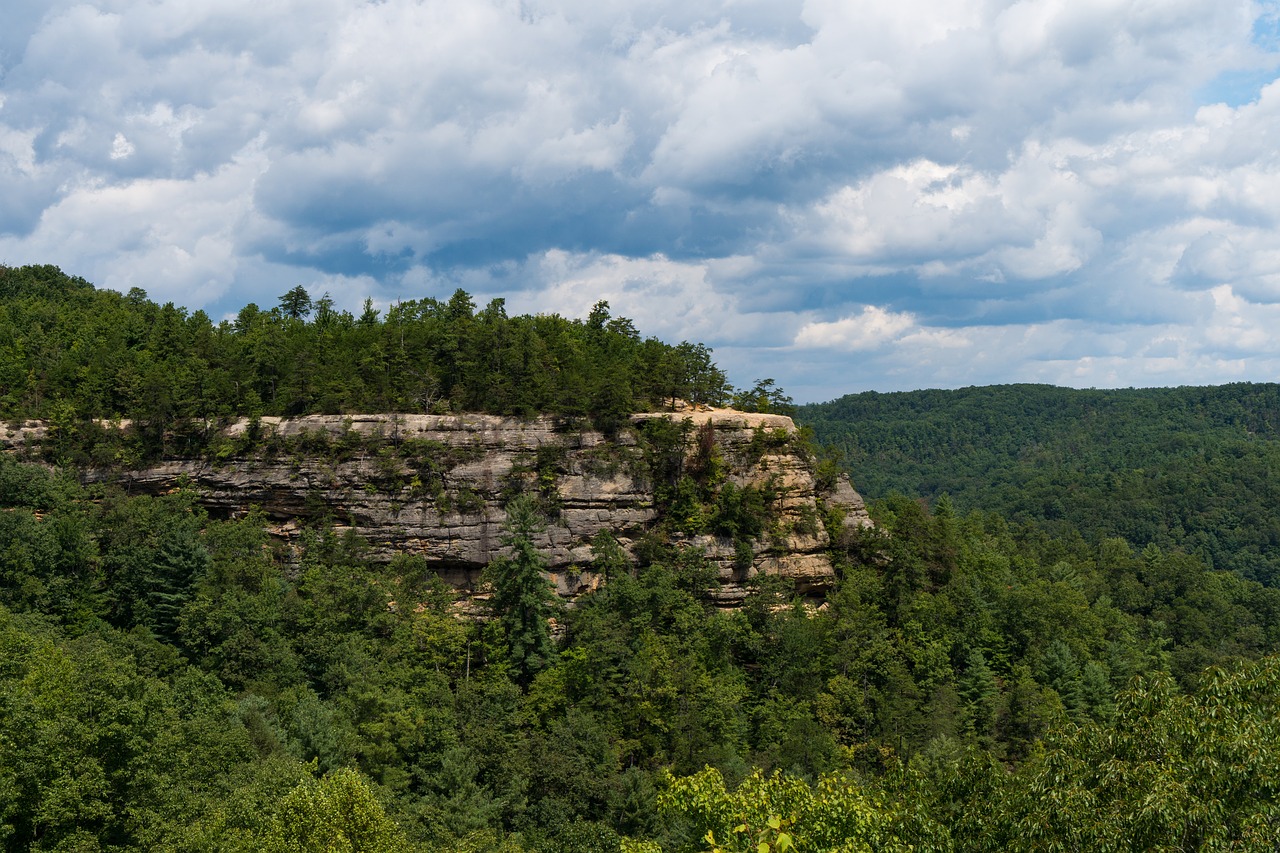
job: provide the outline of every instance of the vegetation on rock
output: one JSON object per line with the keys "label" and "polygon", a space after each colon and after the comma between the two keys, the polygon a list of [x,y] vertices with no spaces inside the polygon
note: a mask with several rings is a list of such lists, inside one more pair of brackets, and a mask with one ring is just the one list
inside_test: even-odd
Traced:
{"label": "vegetation on rock", "polygon": [[[327,296],[314,301],[300,286],[283,295],[277,307],[244,306],[233,320],[215,322],[202,311],[190,313],[170,303],[158,306],[137,288],[124,295],[99,289],[50,267],[0,267],[0,420],[45,419],[57,425],[64,457],[73,462],[87,421],[126,418],[158,448],[189,422],[207,435],[206,423],[235,416],[362,412],[484,412],[523,415],[545,412],[589,419],[609,431],[631,414],[677,398],[696,403],[723,403],[733,391],[703,345],[685,342],[674,346],[640,335],[628,319],[610,316],[607,303],[598,303],[584,322],[554,315],[508,316],[501,298],[478,310],[468,293],[458,290],[447,301],[428,298],[398,302],[382,316],[368,304],[360,316],[336,310]],[[770,400],[770,384],[757,397]]]}

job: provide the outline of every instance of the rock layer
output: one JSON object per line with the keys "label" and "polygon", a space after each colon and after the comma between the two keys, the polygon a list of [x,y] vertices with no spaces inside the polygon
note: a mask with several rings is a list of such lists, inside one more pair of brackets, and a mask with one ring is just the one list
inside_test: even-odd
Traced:
{"label": "rock layer", "polygon": [[[658,521],[653,489],[634,431],[623,430],[612,440],[592,430],[570,429],[553,417],[522,419],[483,415],[318,415],[287,419],[242,420],[224,430],[225,447],[217,460],[170,459],[118,476],[132,493],[161,493],[185,482],[195,488],[212,514],[237,515],[257,506],[273,521],[277,535],[290,539],[301,523],[326,515],[369,541],[375,559],[388,559],[400,552],[421,555],[444,579],[459,587],[473,589],[484,566],[500,554],[505,500],[521,491],[540,494],[555,517],[538,542],[560,594],[574,597],[601,582],[592,568],[591,538],[610,530],[632,560],[634,546]],[[723,462],[725,479],[740,487],[770,485],[777,499],[770,533],[753,542],[750,566],[733,541],[706,535],[673,535],[677,545],[701,548],[720,568],[723,603],[730,604],[743,595],[742,582],[760,571],[794,578],[802,590],[819,591],[834,580],[827,532],[818,520],[819,502],[841,508],[846,526],[870,525],[863,502],[845,477],[826,495],[817,494],[811,463],[794,449],[795,424],[783,416],[710,409],[635,415],[635,425],[653,417],[689,422],[685,452],[691,461],[708,430]],[[0,430],[0,442],[9,450],[43,439],[43,424],[30,422]],[[287,452],[270,452],[274,442],[288,447]]]}

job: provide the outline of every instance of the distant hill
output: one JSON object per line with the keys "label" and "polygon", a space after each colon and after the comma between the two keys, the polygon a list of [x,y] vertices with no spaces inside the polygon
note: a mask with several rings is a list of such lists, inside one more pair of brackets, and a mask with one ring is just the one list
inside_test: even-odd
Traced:
{"label": "distant hill", "polygon": [[1076,390],[1043,385],[1016,385],[890,393],[869,392],[797,408],[797,420],[812,427],[819,441],[839,451],[859,490],[870,499],[896,492],[933,499],[948,493],[958,510],[996,511],[1014,522],[1032,522],[1053,534],[1073,535],[1073,527],[1091,541],[1120,536],[1139,547],[1152,543],[1200,554],[1216,568],[1230,569],[1273,586],[1280,582],[1280,385],[1243,383],[1215,387],[1103,390]]}

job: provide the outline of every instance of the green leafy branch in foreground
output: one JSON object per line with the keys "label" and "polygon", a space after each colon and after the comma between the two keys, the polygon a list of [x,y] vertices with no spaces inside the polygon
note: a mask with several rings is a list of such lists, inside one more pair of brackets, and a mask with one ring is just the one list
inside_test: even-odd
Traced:
{"label": "green leafy branch in foreground", "polygon": [[766,774],[758,768],[733,791],[728,790],[721,772],[709,767],[691,776],[668,779],[669,787],[659,797],[659,807],[698,840],[675,849],[711,853],[782,853],[789,850],[847,853],[875,850],[893,851],[946,849],[946,830],[926,817],[909,813],[910,803],[888,799],[880,788],[860,784],[852,775],[840,773],[824,774],[812,785],[800,778],[778,772]]}
{"label": "green leafy branch in foreground", "polygon": [[1101,851],[1196,850],[1275,851],[1280,841],[1280,657],[1271,657],[1232,669],[1209,672],[1197,692],[1184,695],[1165,674],[1141,677],[1118,700],[1114,721],[1057,727],[1026,762],[1013,771],[972,750],[939,764],[915,761],[874,782],[845,772],[824,774],[813,785],[793,776],[756,770],[732,792],[716,768],[669,780],[658,806],[694,840],[674,849],[693,853],[739,853],[792,849],[814,853],[853,853],[857,851]]}
{"label": "green leafy branch in foreground", "polygon": [[[752,828],[743,823],[733,828],[733,835],[745,837],[747,853],[784,853],[794,849],[793,836],[786,830],[792,823],[775,815],[767,819],[764,827],[752,833]],[[737,843],[727,847],[717,843],[713,832],[708,831],[706,840],[712,847],[711,853],[733,853],[741,848]]]}

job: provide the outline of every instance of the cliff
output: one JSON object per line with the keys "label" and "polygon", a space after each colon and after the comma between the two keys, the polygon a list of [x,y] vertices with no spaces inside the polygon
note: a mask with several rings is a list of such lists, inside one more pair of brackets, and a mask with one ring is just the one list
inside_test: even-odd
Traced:
{"label": "cliff", "polygon": [[[769,528],[750,539],[747,553],[741,540],[663,528],[670,542],[700,549],[720,567],[723,604],[741,599],[743,581],[760,571],[794,578],[802,591],[821,591],[835,578],[827,553],[829,534],[819,519],[820,510],[836,508],[846,527],[871,524],[862,501],[845,477],[824,495],[818,492],[810,462],[795,446],[796,428],[789,417],[720,409],[634,415],[633,426],[610,439],[598,432],[568,427],[552,417],[521,419],[482,415],[356,415],[242,420],[221,431],[205,459],[172,458],[129,472],[86,471],[86,480],[115,478],[132,493],[160,493],[184,483],[196,489],[208,511],[216,515],[236,515],[258,506],[272,522],[275,535],[292,540],[304,522],[328,515],[340,527],[351,527],[371,544],[375,558],[390,559],[397,551],[422,555],[445,580],[460,588],[473,589],[483,567],[499,553],[505,501],[518,492],[537,493],[553,518],[539,544],[560,594],[572,598],[601,582],[592,568],[592,537],[610,530],[633,561],[637,545],[659,522],[659,491],[664,480],[714,458],[720,483],[759,489],[769,497]],[[33,422],[0,430],[0,445],[11,451],[46,438],[44,424]],[[666,420],[677,442],[666,450],[667,468],[657,472],[650,420]]]}

